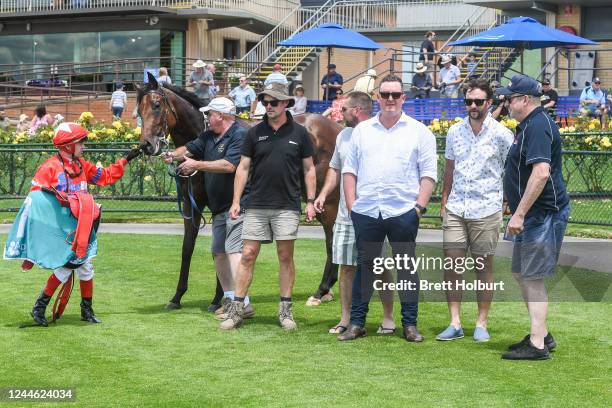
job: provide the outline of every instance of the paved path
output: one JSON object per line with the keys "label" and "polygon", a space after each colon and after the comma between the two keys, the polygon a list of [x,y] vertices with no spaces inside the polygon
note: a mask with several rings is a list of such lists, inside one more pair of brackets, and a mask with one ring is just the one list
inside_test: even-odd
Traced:
{"label": "paved path", "polygon": [[[612,240],[569,237],[565,237],[559,264],[573,266],[603,272],[612,272]],[[103,233],[183,235],[183,224],[137,224],[102,223],[99,231]],[[442,230],[422,229],[419,232],[417,242],[430,243],[434,246],[441,247],[442,239]],[[318,239],[324,239],[323,229],[319,226],[300,226],[299,233],[299,238]],[[502,240],[500,235],[500,243],[495,254],[507,257],[511,257],[511,243]],[[207,224],[200,233],[206,236],[211,236],[211,225]],[[7,224],[0,224],[0,233],[8,233],[11,225]]]}

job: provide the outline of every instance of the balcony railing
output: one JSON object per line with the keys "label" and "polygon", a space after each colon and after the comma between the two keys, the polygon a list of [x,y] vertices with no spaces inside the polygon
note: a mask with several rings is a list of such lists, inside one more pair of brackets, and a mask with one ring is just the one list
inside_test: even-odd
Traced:
{"label": "balcony railing", "polygon": [[244,11],[276,21],[280,20],[299,4],[299,0],[1,0],[0,5],[0,14],[6,14],[30,12],[41,12],[56,11],[108,9],[145,6],[152,7],[180,9],[205,8],[224,10]]}
{"label": "balcony railing", "polygon": [[[347,28],[360,31],[377,30],[408,29],[430,30],[453,29],[463,24],[465,20],[477,10],[486,10],[482,7],[465,4],[462,0],[392,0],[388,1],[372,0],[340,0],[335,2],[332,9],[321,22],[332,22],[340,24]],[[485,12],[490,19],[494,19],[496,12],[493,8]],[[303,14],[307,18],[309,9],[314,12],[316,8],[305,8]]]}

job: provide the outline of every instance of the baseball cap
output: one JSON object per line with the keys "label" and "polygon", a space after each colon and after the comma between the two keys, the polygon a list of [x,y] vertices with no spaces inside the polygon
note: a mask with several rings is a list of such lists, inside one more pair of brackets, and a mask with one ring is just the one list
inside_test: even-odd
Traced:
{"label": "baseball cap", "polygon": [[336,69],[336,65],[332,63],[333,64],[330,64],[328,65],[328,69]]}
{"label": "baseball cap", "polygon": [[594,77],[596,78],[593,78],[592,82],[595,83],[601,83],[600,78],[598,77]]}
{"label": "baseball cap", "polygon": [[541,85],[534,79],[528,76],[524,75],[516,75],[512,77],[512,78],[508,86],[496,89],[496,93],[499,95],[505,95],[518,94],[536,96],[541,96]]}
{"label": "baseball cap", "polygon": [[229,114],[236,114],[236,109],[234,103],[229,99],[225,97],[217,97],[212,99],[208,105],[199,109],[201,112],[206,113],[212,110],[220,113]]}
{"label": "baseball cap", "polygon": [[542,81],[542,85],[549,85],[551,84],[550,81],[551,80],[545,79],[543,80]]}

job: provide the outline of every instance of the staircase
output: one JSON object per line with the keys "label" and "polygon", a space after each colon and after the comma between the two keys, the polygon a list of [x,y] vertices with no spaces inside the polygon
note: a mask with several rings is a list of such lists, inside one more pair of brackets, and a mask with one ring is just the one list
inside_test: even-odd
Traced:
{"label": "staircase", "polygon": [[315,47],[290,47],[278,46],[277,43],[303,31],[316,27],[335,6],[335,0],[327,0],[322,6],[315,10],[305,9],[297,7],[241,59],[247,68],[248,76],[251,82],[262,84],[265,79],[272,71],[273,65],[277,63],[281,64],[283,72],[290,82],[301,72],[317,59],[323,49]]}

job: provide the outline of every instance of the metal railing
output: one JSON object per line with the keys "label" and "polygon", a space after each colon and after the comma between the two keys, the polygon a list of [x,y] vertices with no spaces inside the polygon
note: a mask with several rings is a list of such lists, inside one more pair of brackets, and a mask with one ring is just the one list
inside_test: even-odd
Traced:
{"label": "metal railing", "polygon": [[170,8],[179,9],[202,8],[209,8],[223,10],[241,10],[276,21],[280,20],[300,4],[298,0],[1,0],[0,5],[0,14],[50,11],[100,9],[112,9],[144,7]]}
{"label": "metal railing", "polygon": [[[563,154],[563,173],[572,202],[571,223],[612,226],[612,151],[587,151],[565,150]],[[101,187],[92,186],[90,191],[100,200],[104,202],[105,211],[136,213],[177,212],[175,182],[168,174],[164,163],[157,159],[147,160],[139,159],[133,161],[126,169],[126,175],[113,186]],[[5,170],[0,175],[0,212],[16,212],[29,191],[31,178],[40,164],[56,151],[50,144],[39,145],[0,145],[0,167]],[[86,155],[88,160],[92,162],[111,163],[132,147],[132,143],[118,143],[89,144]],[[444,168],[444,154],[445,137],[437,137],[439,159],[438,166],[438,178],[441,179]],[[442,186],[439,182],[432,197],[432,202],[439,202]],[[586,135],[574,135],[581,138]]]}

